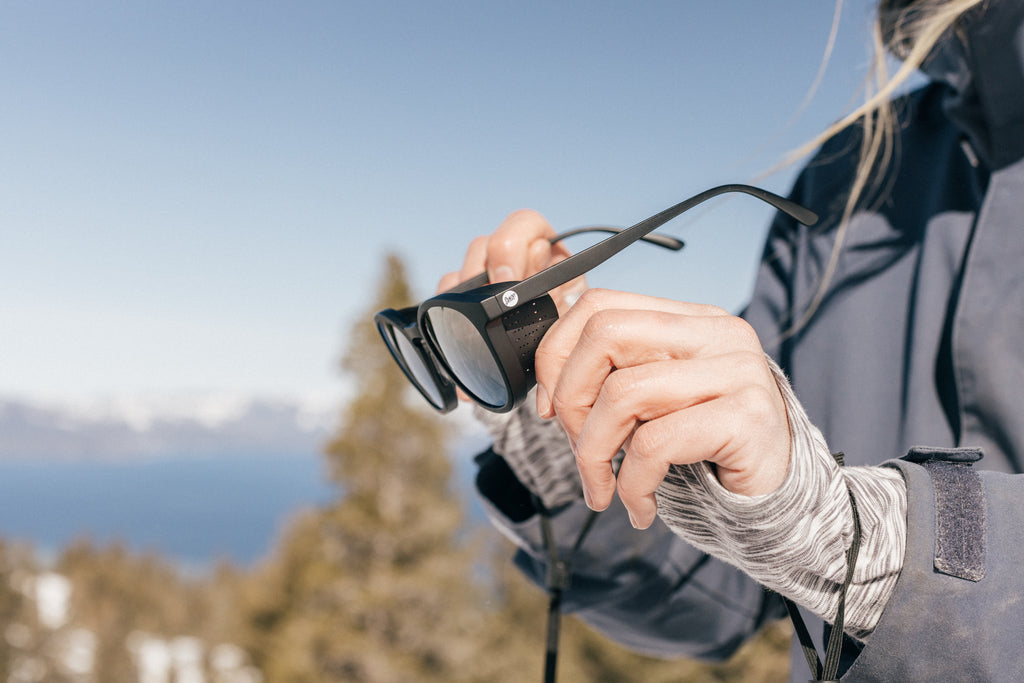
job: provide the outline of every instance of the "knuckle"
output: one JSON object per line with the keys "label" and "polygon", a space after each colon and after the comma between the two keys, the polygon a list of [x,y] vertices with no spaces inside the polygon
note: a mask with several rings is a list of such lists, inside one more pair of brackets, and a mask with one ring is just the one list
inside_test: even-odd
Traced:
{"label": "knuckle", "polygon": [[630,440],[629,449],[629,457],[644,461],[652,459],[662,450],[662,441],[659,431],[649,423],[644,423],[635,429]]}
{"label": "knuckle", "polygon": [[555,325],[548,329],[542,337],[535,351],[534,358],[536,364],[545,363],[553,359],[562,357],[559,352],[560,346],[560,342],[556,321]]}
{"label": "knuckle", "polygon": [[528,263],[531,273],[538,272],[548,266],[552,259],[551,246],[547,240],[541,239],[533,241],[528,248]]}
{"label": "knuckle", "polygon": [[441,277],[437,285],[437,292],[439,293],[447,290],[457,285],[460,280],[460,273],[452,271],[445,274]]}
{"label": "knuckle", "polygon": [[468,249],[468,253],[480,253],[486,250],[487,245],[490,240],[490,237],[485,235],[481,235],[474,238],[470,243]]}
{"label": "knuckle", "polygon": [[496,234],[490,238],[486,246],[487,262],[489,266],[493,266],[497,264],[503,264],[510,260],[514,260],[527,250],[524,242],[513,234],[504,233],[502,234]]}
{"label": "knuckle", "polygon": [[606,379],[601,389],[600,400],[615,413],[631,405],[631,398],[636,395],[638,384],[635,374],[628,369],[613,371]]}
{"label": "knuckle", "polygon": [[[607,327],[608,323],[608,316],[607,311],[597,310],[591,313],[583,327],[583,334],[596,337],[600,336]],[[591,303],[589,300],[587,303]]]}
{"label": "knuckle", "polygon": [[721,317],[725,318],[729,317],[733,317],[731,313],[722,307],[712,304],[700,304],[699,312],[710,317]]}
{"label": "knuckle", "polygon": [[555,337],[551,333],[550,329],[542,338],[534,354],[534,360],[535,366],[539,370],[540,366],[544,365],[557,356],[553,350],[554,341]]}
{"label": "knuckle", "polygon": [[501,226],[516,226],[546,224],[546,221],[540,213],[532,209],[517,209],[509,213]]}
{"label": "knuckle", "polygon": [[568,416],[575,407],[568,396],[566,396],[565,392],[560,390],[556,387],[554,393],[551,397],[551,405],[556,415],[563,416]]}
{"label": "knuckle", "polygon": [[596,311],[600,310],[603,306],[602,302],[608,297],[608,290],[600,288],[591,288],[586,290],[581,294],[577,303],[577,307],[581,307],[586,310]]}
{"label": "knuckle", "polygon": [[738,415],[743,415],[743,420],[758,424],[766,424],[776,419],[776,401],[771,391],[766,387],[760,384],[751,384],[744,387],[735,394],[734,406]]}
{"label": "knuckle", "polygon": [[760,355],[762,347],[758,335],[752,326],[746,320],[733,316],[730,318],[735,328],[736,334],[748,345]]}
{"label": "knuckle", "polygon": [[564,337],[563,333],[564,325],[562,319],[556,321],[544,334],[541,338],[540,342],[534,354],[535,364],[538,370],[543,366],[554,361],[561,361],[565,358]]}
{"label": "knuckle", "polygon": [[743,375],[758,380],[763,380],[766,376],[767,367],[762,353],[751,350],[743,350],[731,354],[730,361],[734,368]]}
{"label": "knuckle", "polygon": [[[619,316],[617,311],[598,308],[590,308],[590,313],[581,331],[581,338],[586,341],[600,344],[610,341],[615,335],[618,325]],[[588,290],[581,297],[581,301],[590,294],[594,290]],[[594,303],[591,296],[585,305],[589,307]]]}
{"label": "knuckle", "polygon": [[599,313],[595,313],[589,317],[583,326],[580,335],[581,339],[581,343],[595,344],[599,344],[605,336],[607,332],[604,322],[604,317]]}
{"label": "knuckle", "polygon": [[761,347],[760,341],[752,326],[743,319],[735,316],[730,315],[722,317],[719,323],[724,329],[725,333],[744,347],[748,347],[760,351]]}
{"label": "knuckle", "polygon": [[621,500],[634,500],[644,496],[650,492],[640,482],[633,478],[620,476],[617,483],[617,487]]}
{"label": "knuckle", "polygon": [[485,256],[488,243],[490,238],[487,236],[476,236],[469,244],[464,256],[461,275],[462,279],[467,279],[471,277],[481,270],[484,266]]}
{"label": "knuckle", "polygon": [[510,213],[497,229],[491,236],[487,254],[491,258],[506,258],[511,257],[525,259],[530,244],[536,239],[549,237],[553,235],[554,231],[542,215],[532,209],[520,209]]}

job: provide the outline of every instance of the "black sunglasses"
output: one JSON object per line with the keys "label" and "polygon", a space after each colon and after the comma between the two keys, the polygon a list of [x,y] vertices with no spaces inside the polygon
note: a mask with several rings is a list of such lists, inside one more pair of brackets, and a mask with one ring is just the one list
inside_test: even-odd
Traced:
{"label": "black sunglasses", "polygon": [[508,412],[521,403],[535,383],[534,355],[543,335],[559,316],[549,291],[591,270],[637,240],[641,239],[677,250],[683,246],[678,240],[648,233],[697,205],[723,193],[738,192],[752,195],[808,226],[819,219],[815,213],[789,200],[762,189],[748,185],[732,184],[709,189],[623,230],[608,228],[582,228],[552,237],[552,243],[581,232],[602,231],[615,234],[520,282],[489,283],[485,272],[415,306],[396,311],[391,308],[377,313],[374,318],[380,333],[399,366],[424,397],[438,410],[445,413],[457,407],[456,384],[475,402],[491,412]]}

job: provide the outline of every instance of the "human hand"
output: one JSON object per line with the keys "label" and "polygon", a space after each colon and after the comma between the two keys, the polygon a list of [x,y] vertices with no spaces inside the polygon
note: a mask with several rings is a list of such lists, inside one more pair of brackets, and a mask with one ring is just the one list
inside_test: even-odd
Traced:
{"label": "human hand", "polygon": [[[438,293],[446,291],[486,270],[492,283],[522,280],[568,257],[571,252],[560,242],[553,244],[549,241],[557,234],[543,216],[533,210],[518,210],[509,215],[492,234],[474,239],[468,247],[461,270],[448,273],[442,277],[438,285]],[[549,292],[561,316],[587,287],[584,277],[579,277]]]}
{"label": "human hand", "polygon": [[[789,464],[790,436],[785,405],[758,339],[748,324],[719,308],[597,289],[586,291],[579,300],[546,334],[537,352],[538,411],[542,417],[557,417],[568,435],[574,451],[588,505],[595,510],[605,510],[617,489],[635,527],[648,528],[658,511],[654,494],[672,464],[713,463],[720,483],[734,493],[751,496],[773,492],[784,482]],[[626,453],[616,478],[611,462],[621,448]]]}
{"label": "human hand", "polygon": [[[523,209],[511,213],[492,234],[475,238],[467,249],[461,270],[447,273],[439,280],[436,293],[444,292],[487,270],[489,282],[493,283],[522,280],[568,257],[572,253],[560,242],[550,243],[556,232],[544,217],[535,211]],[[567,311],[587,287],[585,278],[581,276],[549,292],[561,316]],[[466,401],[470,400],[461,389],[456,389],[459,400]]]}

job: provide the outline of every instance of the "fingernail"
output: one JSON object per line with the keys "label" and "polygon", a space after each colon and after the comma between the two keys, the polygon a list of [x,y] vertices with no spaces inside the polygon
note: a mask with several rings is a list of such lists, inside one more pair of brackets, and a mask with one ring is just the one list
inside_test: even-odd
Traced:
{"label": "fingernail", "polygon": [[642,528],[638,524],[636,519],[632,511],[627,509],[629,520],[634,529],[638,529]]}
{"label": "fingernail", "polygon": [[582,484],[582,489],[585,502],[588,508],[595,510],[592,500],[591,495],[588,489],[585,484]]}
{"label": "fingernail", "polygon": [[631,509],[630,514],[631,521],[636,529],[647,529],[653,524],[657,516],[657,507],[655,502],[651,501],[650,504],[642,504],[638,507],[643,508],[635,513]]}
{"label": "fingernail", "polygon": [[550,417],[551,405],[550,398],[547,391],[543,385],[538,384],[537,395],[537,410],[540,417],[545,418]]}
{"label": "fingernail", "polygon": [[511,267],[504,265],[496,267],[492,272],[491,279],[493,283],[498,283],[516,280],[514,272]]}

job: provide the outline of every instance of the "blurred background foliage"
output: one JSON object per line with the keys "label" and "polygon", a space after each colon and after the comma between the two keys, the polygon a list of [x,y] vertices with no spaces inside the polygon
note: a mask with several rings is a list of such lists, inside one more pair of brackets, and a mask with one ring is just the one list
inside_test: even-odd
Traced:
{"label": "blurred background foliage", "polygon": [[[43,567],[30,548],[0,543],[0,667],[6,681],[128,681],[193,683],[459,681],[517,682],[542,680],[547,598],[511,568],[509,543],[467,520],[464,497],[453,488],[450,442],[456,435],[412,391],[380,343],[371,319],[373,311],[412,303],[403,263],[390,255],[375,300],[352,333],[341,365],[358,387],[324,453],[337,495],[329,504],[296,514],[268,557],[253,570],[222,563],[203,576],[187,575],[163,557],[133,553],[118,545],[99,546],[83,538]],[[775,681],[788,679],[790,630],[783,624],[771,626],[726,663],[710,665],[688,660],[659,660],[630,653],[568,616],[562,626],[559,681]]]}

